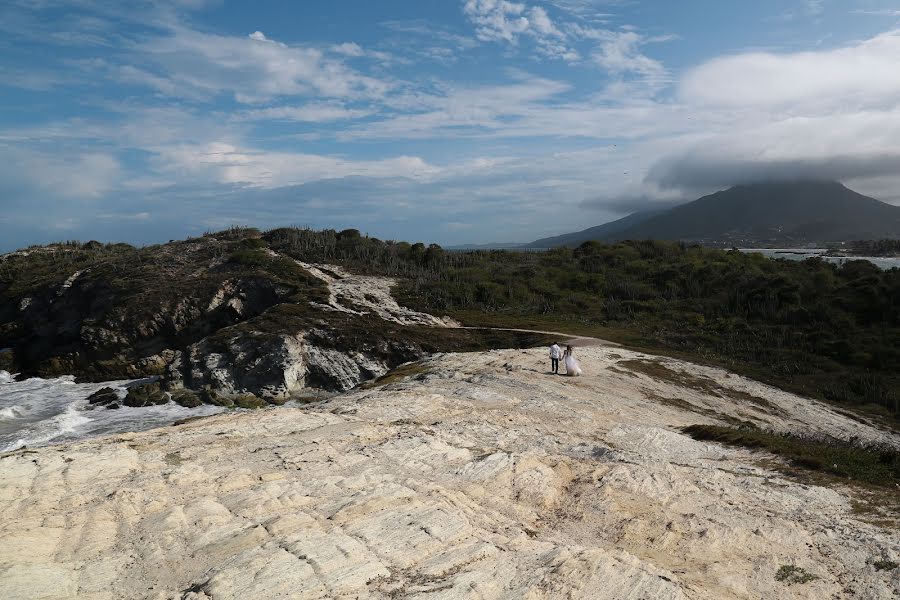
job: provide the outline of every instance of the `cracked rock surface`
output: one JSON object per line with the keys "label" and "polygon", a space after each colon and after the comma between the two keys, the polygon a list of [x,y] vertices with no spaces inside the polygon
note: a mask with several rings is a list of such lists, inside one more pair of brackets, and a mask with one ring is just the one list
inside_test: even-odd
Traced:
{"label": "cracked rock surface", "polygon": [[[796,483],[760,465],[760,454],[692,440],[678,432],[681,426],[737,418],[780,430],[816,432],[898,445],[890,434],[840,415],[824,405],[718,370],[604,346],[577,350],[586,375],[576,378],[548,375],[544,349],[444,355],[429,358],[402,380],[372,389],[351,391],[309,408],[283,408],[205,418],[178,426],[2,455],[0,465],[0,598],[152,598],[156,599],[359,598],[531,598],[672,599],[893,598],[900,594],[900,570],[877,571],[872,562],[900,558],[898,532],[859,521],[846,491]],[[791,586],[774,578],[781,565],[797,565],[818,578]],[[647,361],[677,374],[658,379],[648,375]]]}

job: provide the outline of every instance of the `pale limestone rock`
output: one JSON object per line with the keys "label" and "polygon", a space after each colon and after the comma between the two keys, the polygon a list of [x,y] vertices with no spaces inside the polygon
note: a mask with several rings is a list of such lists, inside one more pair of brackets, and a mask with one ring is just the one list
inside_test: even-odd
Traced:
{"label": "pale limestone rock", "polygon": [[[219,415],[178,426],[0,456],[0,598],[120,598],[176,600],[375,598],[458,599],[468,598],[699,599],[857,598],[879,600],[900,595],[900,573],[874,570],[872,560],[900,558],[899,533],[859,520],[846,491],[796,483],[760,464],[760,454],[691,440],[678,431],[686,424],[716,422],[716,415],[744,414],[777,431],[818,431],[900,446],[891,433],[849,419],[824,405],[717,370],[665,359],[668,367],[712,379],[727,391],[706,391],[627,373],[621,361],[653,357],[600,347],[579,349],[586,375],[577,379],[548,376],[543,349],[440,356],[424,361],[427,376],[337,396],[314,407]],[[801,566],[820,579],[790,587],[773,577],[782,564]],[[748,394],[772,404],[752,403]]]}
{"label": "pale limestone rock", "polygon": [[[352,314],[374,314],[385,320],[404,325],[422,325],[436,327],[460,327],[459,323],[448,317],[439,317],[400,306],[391,294],[391,289],[397,284],[396,280],[387,277],[355,275],[336,265],[311,264],[299,261],[294,261],[329,286],[329,304],[316,304],[319,308]],[[272,250],[270,254],[277,255]]]}

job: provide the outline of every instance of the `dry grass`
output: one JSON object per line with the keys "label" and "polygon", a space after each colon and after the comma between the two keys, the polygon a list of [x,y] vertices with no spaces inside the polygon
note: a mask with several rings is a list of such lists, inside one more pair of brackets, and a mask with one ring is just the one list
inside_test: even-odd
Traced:
{"label": "dry grass", "polygon": [[770,414],[783,414],[782,410],[767,400],[743,391],[727,388],[710,378],[672,369],[666,366],[659,361],[644,359],[620,360],[617,364],[631,371],[641,373],[653,379],[666,382],[684,388],[689,389],[713,396],[725,398],[744,403],[748,403]]}

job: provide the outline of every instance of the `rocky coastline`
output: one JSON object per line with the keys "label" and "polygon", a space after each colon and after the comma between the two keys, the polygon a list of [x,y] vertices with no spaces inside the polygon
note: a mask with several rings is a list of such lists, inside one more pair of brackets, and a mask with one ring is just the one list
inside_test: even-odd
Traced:
{"label": "rocky coastline", "polygon": [[[861,496],[848,486],[825,487],[781,474],[778,457],[694,440],[680,432],[685,425],[743,420],[775,431],[806,432],[897,445],[894,434],[850,418],[826,406],[720,370],[605,346],[580,349],[584,377],[548,376],[544,349],[437,355],[397,370],[394,376],[311,405],[218,415],[175,426],[0,455],[0,598],[109,598],[215,600],[246,598],[526,598],[673,599],[894,598],[900,591],[900,538],[894,525],[860,509]],[[649,375],[651,367],[678,374],[667,379]]]}

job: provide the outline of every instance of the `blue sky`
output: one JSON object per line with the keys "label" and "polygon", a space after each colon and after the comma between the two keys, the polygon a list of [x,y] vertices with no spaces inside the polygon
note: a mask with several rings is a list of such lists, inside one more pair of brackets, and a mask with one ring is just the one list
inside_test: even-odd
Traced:
{"label": "blue sky", "polygon": [[67,0],[7,0],[0,8],[0,251],[66,238],[151,243],[239,224],[357,228],[381,238],[444,243],[524,241],[599,224],[647,207],[688,200],[734,183],[782,177],[834,177],[863,192],[900,205],[900,2],[884,0],[758,0],[751,2],[684,0],[329,0],[235,2],[208,0],[133,1]]}

